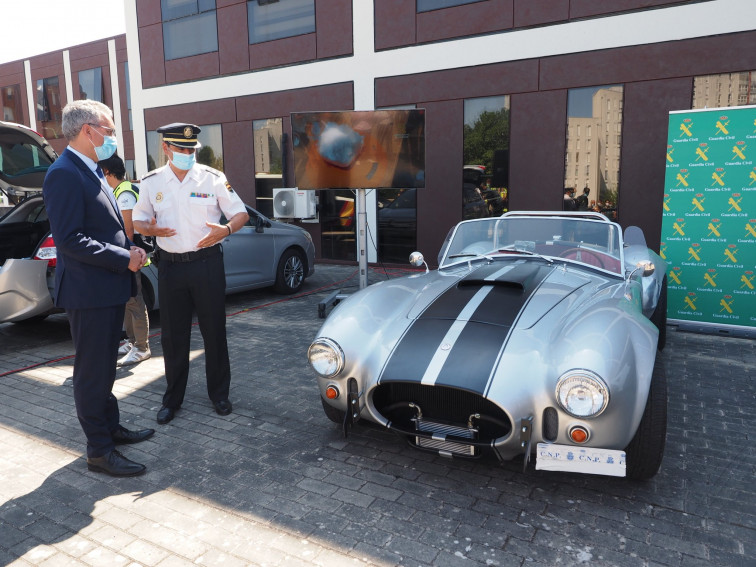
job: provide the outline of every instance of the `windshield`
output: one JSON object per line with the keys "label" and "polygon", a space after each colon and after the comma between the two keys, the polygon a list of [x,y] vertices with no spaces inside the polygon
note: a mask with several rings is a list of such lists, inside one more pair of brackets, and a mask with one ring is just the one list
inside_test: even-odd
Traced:
{"label": "windshield", "polygon": [[460,223],[453,232],[440,263],[440,268],[483,255],[489,257],[499,254],[517,254],[538,255],[550,258],[560,258],[582,263],[618,274],[622,274],[620,232],[616,224],[603,221],[580,218],[550,217],[505,217],[471,220]]}
{"label": "windshield", "polygon": [[32,173],[45,172],[52,162],[49,156],[44,152],[42,148],[27,140],[20,142],[18,134],[14,134],[7,136],[0,136],[0,173],[7,178],[15,178]]}

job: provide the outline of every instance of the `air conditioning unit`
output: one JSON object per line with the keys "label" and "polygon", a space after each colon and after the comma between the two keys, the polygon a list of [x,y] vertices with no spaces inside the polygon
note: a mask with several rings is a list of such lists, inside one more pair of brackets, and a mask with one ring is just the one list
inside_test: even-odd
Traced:
{"label": "air conditioning unit", "polygon": [[307,219],[316,217],[316,197],[314,191],[310,190],[299,190],[296,188],[273,188],[273,208],[274,218],[290,218]]}

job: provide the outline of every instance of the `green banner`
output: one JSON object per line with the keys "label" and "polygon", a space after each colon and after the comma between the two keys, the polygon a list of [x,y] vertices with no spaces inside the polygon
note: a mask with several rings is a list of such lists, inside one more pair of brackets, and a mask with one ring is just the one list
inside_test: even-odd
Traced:
{"label": "green banner", "polygon": [[660,254],[668,263],[668,318],[673,321],[691,322],[704,327],[708,326],[748,330],[756,325],[756,106],[670,112],[669,120],[661,245]]}

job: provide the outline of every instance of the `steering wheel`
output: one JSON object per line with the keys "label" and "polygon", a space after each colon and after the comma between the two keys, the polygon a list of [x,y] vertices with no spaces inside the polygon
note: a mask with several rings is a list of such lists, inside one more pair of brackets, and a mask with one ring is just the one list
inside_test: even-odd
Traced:
{"label": "steering wheel", "polygon": [[574,259],[590,265],[602,268],[607,269],[603,259],[599,254],[589,249],[573,247],[566,250],[559,254],[559,257],[569,259]]}

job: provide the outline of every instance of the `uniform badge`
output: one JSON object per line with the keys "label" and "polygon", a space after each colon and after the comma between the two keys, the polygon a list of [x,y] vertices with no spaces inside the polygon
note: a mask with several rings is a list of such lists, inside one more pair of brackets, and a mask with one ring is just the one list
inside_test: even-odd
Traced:
{"label": "uniform badge", "polygon": [[190,126],[186,126],[183,131],[184,137],[187,138],[187,139],[192,137],[193,135],[193,130]]}
{"label": "uniform badge", "polygon": [[158,192],[155,198],[156,200],[156,202],[161,202],[163,198],[163,196],[162,192]]}
{"label": "uniform badge", "polygon": [[233,189],[228,181],[227,180],[225,184],[229,193],[234,193],[234,189]]}

